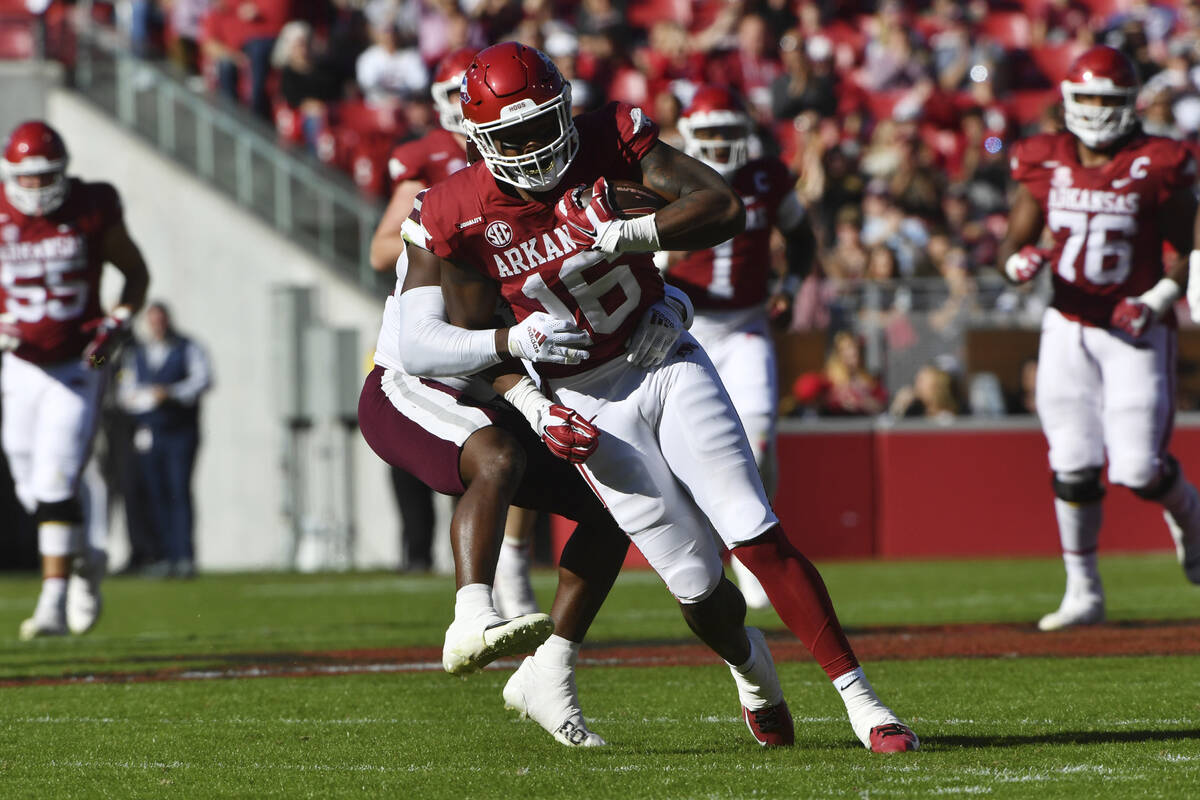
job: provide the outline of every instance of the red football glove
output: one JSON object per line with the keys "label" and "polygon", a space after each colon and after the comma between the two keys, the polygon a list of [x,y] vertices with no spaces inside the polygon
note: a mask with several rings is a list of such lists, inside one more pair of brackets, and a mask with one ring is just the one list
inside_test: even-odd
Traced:
{"label": "red football glove", "polygon": [[83,333],[92,335],[92,340],[84,350],[83,357],[86,364],[92,368],[101,368],[109,361],[120,347],[130,337],[130,315],[128,309],[121,307],[104,317],[87,322],[82,327]]}
{"label": "red football glove", "polygon": [[1008,258],[1004,266],[1005,275],[1014,283],[1021,284],[1033,279],[1045,264],[1045,252],[1031,245],[1027,245]]}
{"label": "red football glove", "polygon": [[1155,315],[1151,307],[1136,297],[1127,297],[1120,301],[1113,310],[1110,321],[1113,327],[1118,329],[1135,338],[1140,337],[1153,320]]}
{"label": "red football glove", "polygon": [[566,225],[571,238],[580,248],[597,250],[609,255],[616,254],[621,222],[611,197],[609,187],[604,177],[599,177],[592,186],[590,199],[585,206],[582,196],[587,186],[580,185],[568,190],[555,206],[555,216]]}
{"label": "red football glove", "polygon": [[573,464],[583,463],[598,448],[600,432],[596,427],[573,410],[558,404],[552,404],[539,417],[538,431],[543,441],[551,452],[557,456]]}

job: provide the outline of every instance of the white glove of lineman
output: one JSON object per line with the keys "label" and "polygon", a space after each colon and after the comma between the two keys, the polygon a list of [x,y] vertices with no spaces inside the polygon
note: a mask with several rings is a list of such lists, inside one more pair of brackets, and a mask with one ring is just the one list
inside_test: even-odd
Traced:
{"label": "white glove of lineman", "polygon": [[649,368],[661,364],[671,352],[683,331],[689,328],[695,313],[687,294],[667,284],[665,297],[654,304],[647,310],[634,333],[630,337],[627,347],[627,360],[634,365]]}
{"label": "white glove of lineman", "polygon": [[1193,250],[1189,256],[1189,272],[1186,296],[1192,321],[1200,323],[1200,250]]}
{"label": "white glove of lineman", "polygon": [[511,355],[535,362],[540,362],[573,365],[589,357],[588,351],[582,348],[592,345],[591,335],[577,327],[573,321],[563,320],[541,311],[531,314],[508,331],[508,348]]}

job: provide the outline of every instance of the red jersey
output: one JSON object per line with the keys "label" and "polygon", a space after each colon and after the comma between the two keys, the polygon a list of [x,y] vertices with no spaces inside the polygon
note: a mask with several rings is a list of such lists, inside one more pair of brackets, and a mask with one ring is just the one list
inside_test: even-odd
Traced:
{"label": "red jersey", "polygon": [[452,132],[438,127],[419,139],[403,143],[394,149],[388,161],[388,171],[394,186],[403,181],[416,180],[429,187],[467,166],[467,154]]}
{"label": "red jersey", "polygon": [[746,231],[712,248],[688,252],[683,259],[670,267],[666,279],[687,293],[697,310],[733,310],[744,309],[765,303],[771,271],[770,244],[771,230],[778,224],[780,207],[794,186],[795,180],[785,165],[776,158],[760,158],[748,162],[735,172],[730,184],[741,197],[746,208]]}
{"label": "red jersey", "polygon": [[110,227],[122,223],[122,209],[117,191],[108,183],[87,183],[72,177],[66,199],[58,209],[45,216],[24,216],[10,204],[0,186],[0,309],[14,317],[23,341],[14,354],[33,363],[48,364],[80,357],[91,337],[80,329],[84,324],[102,316],[98,291],[103,264],[102,239]]}
{"label": "red jersey", "polygon": [[626,342],[646,309],[663,297],[663,283],[650,253],[626,254],[610,263],[599,253],[578,247],[554,215],[554,205],[562,195],[579,184],[591,186],[597,178],[641,180],[640,160],[658,140],[658,127],[637,108],[620,102],[574,118],[580,138],[579,152],[547,202],[527,202],[502,190],[481,160],[419,194],[408,227],[410,240],[441,258],[465,265],[500,283],[502,295],[519,321],[535,311],[545,311],[561,319],[572,320],[593,338],[590,358],[576,366],[538,364],[539,371],[550,377],[579,373],[624,354]]}
{"label": "red jersey", "polygon": [[1038,202],[1055,242],[1049,261],[1054,264],[1053,279],[1054,297],[1052,305],[1066,316],[1094,326],[1109,327],[1112,309],[1125,297],[1143,294],[1163,277],[1163,205],[1174,192],[1192,187],[1196,178],[1196,162],[1186,148],[1175,140],[1139,134],[1105,164],[1089,168],[1079,164],[1075,138],[1069,133],[1039,135],[1015,144],[1010,162],[1013,178],[1026,186]]}

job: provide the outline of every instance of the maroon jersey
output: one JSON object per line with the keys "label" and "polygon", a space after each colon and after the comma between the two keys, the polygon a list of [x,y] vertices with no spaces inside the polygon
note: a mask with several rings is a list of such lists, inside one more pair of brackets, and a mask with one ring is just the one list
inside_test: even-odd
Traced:
{"label": "maroon jersey", "polygon": [[539,371],[550,377],[579,373],[624,354],[626,342],[646,308],[663,297],[663,283],[650,254],[626,254],[610,263],[597,252],[582,249],[571,240],[566,226],[556,219],[553,206],[569,189],[582,184],[590,187],[597,178],[640,180],[640,160],[657,141],[658,127],[637,108],[621,103],[612,103],[575,119],[580,139],[579,153],[546,203],[527,202],[502,191],[482,160],[420,193],[406,229],[409,240],[442,258],[471,267],[501,283],[501,292],[519,321],[535,311],[544,311],[562,319],[572,320],[591,335],[594,343],[589,359],[577,366],[538,364]]}
{"label": "maroon jersey", "polygon": [[782,203],[794,186],[795,180],[783,163],[775,158],[760,158],[748,162],[734,173],[731,184],[741,197],[746,208],[746,231],[712,248],[688,252],[684,258],[670,267],[666,279],[687,293],[697,310],[733,310],[750,308],[766,301],[768,281],[771,273],[770,244],[771,229],[777,225]]}
{"label": "maroon jersey", "polygon": [[26,216],[14,209],[0,187],[0,310],[14,317],[23,341],[14,354],[33,363],[48,364],[80,357],[90,337],[81,330],[83,324],[102,316],[98,291],[103,264],[102,241],[107,230],[122,222],[122,209],[117,191],[108,183],[88,183],[72,178],[66,199],[60,207],[46,216]]}
{"label": "maroon jersey", "polygon": [[416,180],[427,186],[431,186],[467,166],[467,153],[452,133],[438,127],[419,139],[401,144],[394,149],[388,161],[388,171],[394,186],[403,181]]}
{"label": "maroon jersey", "polygon": [[1174,140],[1156,136],[1138,135],[1103,165],[1088,168],[1078,162],[1075,137],[1068,133],[1039,135],[1015,144],[1010,164],[1014,179],[1025,185],[1040,205],[1055,242],[1049,261],[1053,264],[1054,307],[1068,317],[1094,326],[1108,327],[1112,310],[1124,297],[1139,295],[1156,284],[1163,276],[1163,205],[1174,192],[1191,187],[1196,180],[1196,163],[1185,146]]}

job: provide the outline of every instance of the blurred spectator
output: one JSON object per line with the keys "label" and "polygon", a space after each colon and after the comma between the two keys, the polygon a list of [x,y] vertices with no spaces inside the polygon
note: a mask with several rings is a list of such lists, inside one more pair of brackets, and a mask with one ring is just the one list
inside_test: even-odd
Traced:
{"label": "blurred spectator", "polygon": [[131,0],[128,6],[129,21],[128,28],[130,48],[135,55],[146,58],[156,55],[163,21],[163,14],[157,0]]}
{"label": "blurred spectator", "polygon": [[853,334],[843,331],[836,335],[823,372],[802,374],[793,385],[793,397],[799,406],[817,410],[819,414],[835,416],[873,415],[883,412],[887,405],[887,392],[877,379],[863,367],[862,344]]}
{"label": "blurred spectator", "polygon": [[382,17],[370,27],[374,43],[359,55],[356,64],[356,79],[367,103],[377,106],[391,106],[403,100],[425,94],[429,85],[429,73],[417,49],[412,47],[402,47],[394,17],[389,14]]}
{"label": "blurred spectator", "polygon": [[201,25],[203,55],[214,67],[218,90],[233,101],[239,100],[239,72],[248,66],[248,61],[241,48],[245,40],[244,26],[237,14],[237,0],[214,0]]}
{"label": "blurred spectator", "polygon": [[164,5],[168,11],[169,27],[168,52],[171,62],[186,76],[198,76],[200,71],[200,44],[204,17],[209,11],[211,0],[164,0]]}
{"label": "blurred spectator", "polygon": [[1036,414],[1036,386],[1038,362],[1036,358],[1030,358],[1023,362],[1020,369],[1018,390],[1007,398],[1007,406],[1009,414]]}
{"label": "blurred spectator", "polygon": [[771,85],[781,71],[781,66],[775,54],[776,48],[773,34],[769,31],[765,20],[759,14],[749,14],[741,19],[737,26],[736,49],[713,62],[708,71],[709,82],[733,86],[752,106],[760,120],[771,119]]}
{"label": "blurred spectator", "polygon": [[944,424],[952,422],[961,408],[956,396],[954,379],[950,372],[928,363],[918,371],[912,385],[903,387],[896,392],[889,409],[889,414],[894,417],[922,417]]}
{"label": "blurred spectator", "polygon": [[118,402],[123,409],[134,417],[133,443],[149,509],[149,517],[167,562],[156,569],[165,576],[188,577],[194,576],[193,513],[191,482],[199,441],[199,398],[211,385],[211,372],[206,354],[200,346],[174,329],[168,309],[160,301],[147,306],[144,317],[146,335],[126,351],[118,378]]}
{"label": "blurred spectator", "polygon": [[800,36],[795,32],[789,32],[780,39],[783,72],[775,77],[770,86],[772,115],[777,119],[790,119],[807,110],[815,111],[822,116],[831,116],[836,109],[837,102],[834,92],[834,83],[829,76],[815,73]]}
{"label": "blurred spectator", "polygon": [[327,120],[328,104],[340,98],[342,90],[331,70],[320,68],[313,54],[312,31],[307,22],[293,21],[286,25],[275,42],[272,62],[280,71],[280,93],[288,106],[301,114],[305,142],[312,151],[316,151],[318,137]]}
{"label": "blurred spectator", "polygon": [[239,0],[235,12],[243,26],[244,38],[241,48],[246,57],[250,80],[250,107],[258,116],[270,120],[272,113],[266,85],[271,65],[275,39],[292,15],[292,0]]}

